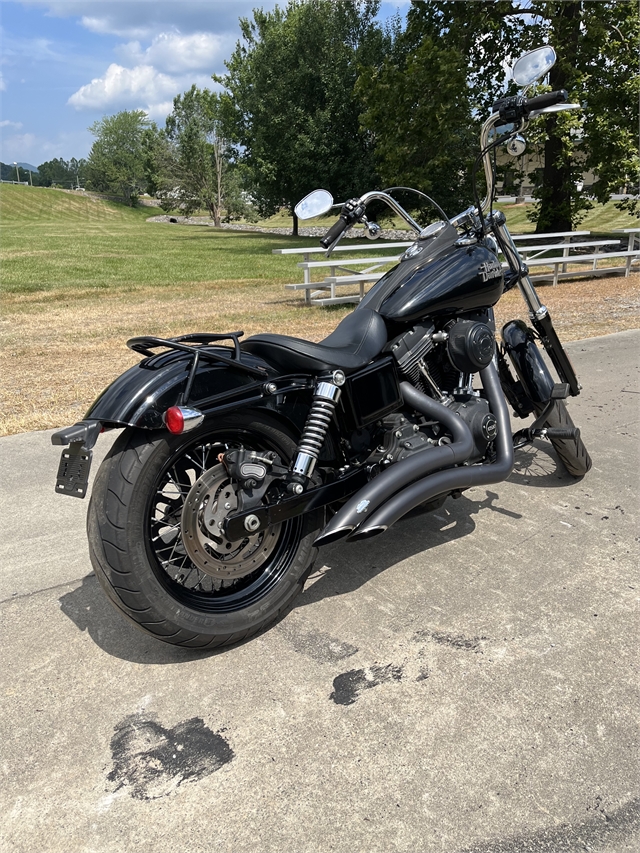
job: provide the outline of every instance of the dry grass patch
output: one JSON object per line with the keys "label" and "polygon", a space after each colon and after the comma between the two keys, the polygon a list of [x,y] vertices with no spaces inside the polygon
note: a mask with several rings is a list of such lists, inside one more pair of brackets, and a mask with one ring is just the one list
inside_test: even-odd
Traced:
{"label": "dry grass patch", "polygon": [[[268,283],[249,280],[240,284],[214,281],[173,288],[133,287],[129,292],[99,293],[93,290],[7,296],[0,325],[2,386],[1,434],[60,426],[80,419],[94,398],[123,371],[140,359],[124,345],[127,338],[145,334],[167,337],[195,331],[218,332],[244,330],[247,336],[268,330],[318,341],[332,331],[349,308],[326,309],[304,306],[301,296],[285,297],[282,282]],[[549,307],[560,335],[565,342],[640,327],[640,273],[629,276],[578,280],[539,288],[541,299]],[[518,315],[526,320],[526,310],[517,290],[503,297],[496,310],[499,325]]]}
{"label": "dry grass patch", "polygon": [[94,398],[124,370],[138,362],[140,357],[124,346],[128,338],[140,335],[169,337],[196,331],[221,333],[242,330],[248,335],[271,331],[318,340],[330,332],[346,311],[308,310],[299,299],[283,299],[282,284],[270,286],[253,282],[251,287],[230,287],[228,283],[209,282],[193,285],[193,295],[185,297],[184,284],[179,289],[140,287],[126,293],[96,295],[95,291],[67,294],[63,292],[32,294],[6,299],[0,326],[0,370],[2,374],[0,434],[55,427],[80,419]]}

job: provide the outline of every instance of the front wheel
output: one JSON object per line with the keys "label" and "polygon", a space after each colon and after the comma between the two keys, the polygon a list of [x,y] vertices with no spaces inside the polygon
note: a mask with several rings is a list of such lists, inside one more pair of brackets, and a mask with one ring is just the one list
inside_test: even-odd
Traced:
{"label": "front wheel", "polygon": [[220,521],[238,507],[237,488],[217,456],[231,448],[275,451],[286,462],[296,450],[295,440],[270,416],[241,413],[221,418],[214,426],[205,424],[196,431],[178,436],[127,430],[119,437],[97,474],[87,519],[90,554],[95,573],[112,603],[141,629],[164,642],[192,648],[214,648],[244,640],[272,623],[287,610],[303,586],[318,551],[311,546],[322,523],[319,512],[297,517],[232,542],[221,534]]}
{"label": "front wheel", "polygon": [[[577,478],[584,476],[590,469],[592,465],[592,460],[580,436],[575,439],[549,438],[552,444],[569,474]],[[574,425],[563,400],[556,400],[554,406],[546,417],[544,426],[550,428],[574,429]]]}

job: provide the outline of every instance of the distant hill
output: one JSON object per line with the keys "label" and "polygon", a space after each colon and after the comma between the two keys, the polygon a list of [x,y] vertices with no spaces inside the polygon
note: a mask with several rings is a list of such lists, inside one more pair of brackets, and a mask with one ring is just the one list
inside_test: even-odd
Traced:
{"label": "distant hill", "polygon": [[70,221],[94,222],[144,220],[154,212],[148,208],[130,208],[124,205],[94,197],[87,193],[40,187],[32,187],[8,183],[0,184],[0,207],[4,226],[25,222]]}
{"label": "distant hill", "polygon": [[[0,162],[0,178],[3,180],[16,180],[16,166],[12,163],[9,164]],[[31,171],[34,175],[38,173],[38,169],[32,165],[27,163],[19,162],[18,167],[25,172]],[[23,181],[24,179],[24,174],[20,176]],[[28,178],[28,173],[26,177]]]}

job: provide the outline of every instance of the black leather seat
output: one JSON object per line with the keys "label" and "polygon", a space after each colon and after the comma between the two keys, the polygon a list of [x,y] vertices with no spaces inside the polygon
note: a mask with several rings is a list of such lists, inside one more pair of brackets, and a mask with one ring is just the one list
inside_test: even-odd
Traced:
{"label": "black leather seat", "polygon": [[289,373],[299,371],[315,373],[338,369],[348,372],[352,372],[366,365],[381,352],[387,341],[387,333],[384,321],[379,314],[369,309],[360,309],[348,314],[328,337],[318,343],[276,334],[261,334],[250,337],[240,344],[243,350],[259,356],[279,370]]}

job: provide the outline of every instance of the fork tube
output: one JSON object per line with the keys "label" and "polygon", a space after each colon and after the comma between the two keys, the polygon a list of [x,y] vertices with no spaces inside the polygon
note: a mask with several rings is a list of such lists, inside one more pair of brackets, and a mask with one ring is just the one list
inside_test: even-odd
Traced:
{"label": "fork tube", "polygon": [[[561,380],[569,385],[571,395],[576,397],[580,392],[581,388],[572,364],[559,339],[552,322],[548,309],[541,302],[530,278],[526,264],[521,257],[505,223],[504,214],[498,213],[493,216],[492,224],[499,232],[500,238],[508,245],[509,249],[518,265],[518,287],[529,309],[531,320]],[[513,266],[513,261],[507,257],[508,262]]]}
{"label": "fork tube", "polygon": [[[548,309],[541,302],[533,284],[530,278],[526,264],[522,259],[508,229],[504,220],[504,214],[494,214],[493,221],[494,226],[499,230],[500,236],[504,242],[508,244],[510,250],[518,264],[518,270],[520,273],[518,280],[518,286],[523,297],[529,308],[530,315],[532,319],[540,319],[548,314]],[[512,265],[508,257],[507,261]]]}

